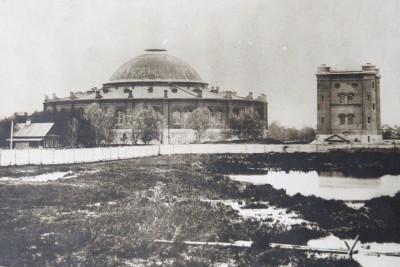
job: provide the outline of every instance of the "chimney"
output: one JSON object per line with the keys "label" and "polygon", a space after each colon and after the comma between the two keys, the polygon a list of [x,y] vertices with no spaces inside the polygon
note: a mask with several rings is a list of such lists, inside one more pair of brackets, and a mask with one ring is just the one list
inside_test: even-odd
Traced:
{"label": "chimney", "polygon": [[53,93],[53,100],[59,100],[59,98],[55,95],[57,94]]}
{"label": "chimney", "polygon": [[102,97],[99,90],[96,91],[95,99],[101,99]]}
{"label": "chimney", "polygon": [[69,99],[77,99],[77,98],[73,92],[70,92],[70,96]]}
{"label": "chimney", "polygon": [[317,68],[317,72],[320,73],[326,72],[330,72],[330,67],[326,66],[326,64],[321,64],[321,66]]}
{"label": "chimney", "polygon": [[226,91],[225,94],[226,92],[225,98],[230,99],[232,99],[232,91]]}
{"label": "chimney", "polygon": [[375,71],[375,67],[374,65],[370,63],[366,63],[366,64],[362,66],[362,71]]}
{"label": "chimney", "polygon": [[168,90],[164,90],[164,98],[168,98]]}
{"label": "chimney", "polygon": [[265,94],[261,94],[261,96],[258,96],[257,100],[265,102],[267,102],[267,96]]}
{"label": "chimney", "polygon": [[29,119],[27,119],[25,124],[26,126],[30,126],[31,124],[31,120]]}
{"label": "chimney", "polygon": [[200,88],[197,93],[197,98],[202,98],[202,91]]}
{"label": "chimney", "polygon": [[50,100],[50,99],[48,95],[45,95],[45,102],[51,101]]}
{"label": "chimney", "polygon": [[132,90],[129,90],[128,98],[133,98]]}
{"label": "chimney", "polygon": [[248,99],[253,99],[253,92],[249,92],[247,98]]}

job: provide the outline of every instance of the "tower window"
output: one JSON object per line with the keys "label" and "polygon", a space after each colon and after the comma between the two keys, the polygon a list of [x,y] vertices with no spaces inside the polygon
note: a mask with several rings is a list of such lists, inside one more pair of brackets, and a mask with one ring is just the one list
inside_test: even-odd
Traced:
{"label": "tower window", "polygon": [[368,93],[367,98],[367,100],[370,101],[370,95]]}
{"label": "tower window", "polygon": [[375,104],[372,105],[373,110],[375,110]]}
{"label": "tower window", "polygon": [[124,113],[122,109],[118,109],[116,113],[116,124],[118,125],[122,125],[124,121]]}
{"label": "tower window", "polygon": [[372,81],[372,88],[375,88],[375,81]]}
{"label": "tower window", "polygon": [[324,124],[324,117],[321,118],[321,123]]}
{"label": "tower window", "polygon": [[354,116],[353,114],[349,114],[348,117],[348,124],[351,125],[353,124],[353,120]]}
{"label": "tower window", "polygon": [[340,114],[339,117],[339,119],[340,125],[344,125],[345,123],[345,115],[344,114]]}
{"label": "tower window", "polygon": [[320,104],[317,105],[317,110],[320,110]]}
{"label": "tower window", "polygon": [[371,123],[371,119],[372,118],[368,117],[368,123]]}
{"label": "tower window", "polygon": [[348,104],[352,104],[352,103],[353,97],[352,99],[353,95],[349,94],[347,97],[347,102]]}
{"label": "tower window", "polygon": [[340,98],[340,103],[343,104],[345,103],[345,95],[341,95],[339,96]]}

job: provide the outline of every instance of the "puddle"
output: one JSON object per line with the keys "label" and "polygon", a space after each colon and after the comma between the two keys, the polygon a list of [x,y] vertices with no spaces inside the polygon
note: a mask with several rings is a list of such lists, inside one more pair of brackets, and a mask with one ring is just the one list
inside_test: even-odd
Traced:
{"label": "puddle", "polygon": [[269,205],[268,202],[259,202],[258,204],[266,205],[268,207],[257,209],[253,209],[243,208],[247,205],[243,204],[240,204],[236,201],[230,200],[202,200],[210,203],[221,203],[225,205],[229,206],[238,211],[240,216],[247,219],[268,220],[268,223],[272,225],[278,223],[283,225],[290,229],[292,225],[300,225],[305,224],[308,228],[312,229],[316,224],[305,220],[300,218],[298,214],[294,212],[288,212],[288,210],[283,208],[279,208],[275,206]]}
{"label": "puddle", "polygon": [[[400,257],[381,255],[377,255],[380,253],[400,253],[400,244],[396,243],[378,243],[374,242],[368,243],[362,243],[358,242],[355,248],[359,253],[353,255],[353,258],[358,261],[361,265],[365,267],[386,266],[400,266]],[[353,240],[341,239],[335,236],[332,235],[319,239],[309,241],[307,245],[320,248],[325,248],[346,249],[345,241],[347,241],[350,246],[352,246],[354,242]]]}
{"label": "puddle", "polygon": [[67,179],[75,178],[79,176],[71,171],[67,171],[69,172],[59,172],[47,173],[34,176],[16,177],[1,177],[0,179],[0,183],[16,183],[14,184],[23,183],[42,183],[52,181]]}

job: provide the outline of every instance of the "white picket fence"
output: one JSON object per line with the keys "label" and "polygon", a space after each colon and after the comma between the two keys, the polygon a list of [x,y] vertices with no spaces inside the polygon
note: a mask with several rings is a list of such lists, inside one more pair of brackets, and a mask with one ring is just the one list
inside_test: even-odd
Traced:
{"label": "white picket fence", "polygon": [[126,159],[155,156],[159,155],[159,145],[152,145],[150,146],[129,146],[113,147],[91,148],[67,149],[40,149],[18,150],[0,150],[0,166],[21,165],[26,165],[31,164],[35,165],[46,164],[60,164],[83,163]]}
{"label": "white picket fence", "polygon": [[311,144],[301,145],[287,145],[283,144],[275,145],[251,144],[190,144],[188,145],[161,145],[139,146],[127,146],[115,147],[93,148],[67,149],[39,149],[17,150],[0,150],[0,166],[25,165],[31,164],[35,165],[84,163],[136,158],[143,157],[148,157],[160,155],[189,154],[244,154],[267,153],[287,153],[302,152],[306,153],[319,152],[328,152],[335,149],[346,149],[369,148],[388,149],[393,148],[393,145],[353,145],[349,144],[341,145],[315,145]]}

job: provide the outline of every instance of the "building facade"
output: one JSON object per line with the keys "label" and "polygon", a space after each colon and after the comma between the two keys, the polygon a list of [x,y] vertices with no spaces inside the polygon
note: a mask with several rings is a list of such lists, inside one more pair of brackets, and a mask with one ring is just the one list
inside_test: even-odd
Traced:
{"label": "building facade", "polygon": [[[251,92],[246,96],[242,97],[237,95],[235,91],[223,91],[216,87],[211,87],[201,79],[197,72],[188,64],[177,58],[166,54],[166,50],[160,49],[149,49],[142,55],[129,60],[115,71],[108,82],[104,83],[101,89],[94,88],[85,92],[70,92],[70,96],[61,98],[53,94],[53,98],[45,97],[44,106],[44,111],[67,109],[83,109],[92,103],[98,103],[105,108],[113,106],[116,112],[117,118],[116,130],[119,135],[131,136],[130,131],[126,125],[126,119],[136,108],[144,106],[151,107],[162,114],[164,121],[163,126],[162,143],[189,143],[197,140],[193,130],[183,128],[183,121],[198,107],[207,107],[210,113],[219,124],[214,129],[208,130],[208,139],[217,139],[221,130],[229,125],[230,119],[248,107],[255,109],[267,127],[268,123],[268,102],[264,94],[255,98]],[[121,138],[117,137],[116,142]]]}
{"label": "building facade", "polygon": [[54,133],[53,129],[54,123],[33,123],[29,120],[27,120],[26,123],[17,123],[13,130],[13,139],[7,139],[7,141],[12,142],[12,147],[16,149],[43,148],[59,148],[59,136]]}
{"label": "building facade", "polygon": [[382,136],[380,130],[381,126],[380,87],[380,77],[379,70],[373,65],[368,63],[359,70],[351,71],[331,70],[329,66],[323,65],[319,67],[316,74],[317,80],[317,141],[322,142],[335,142],[376,143],[382,141]]}

